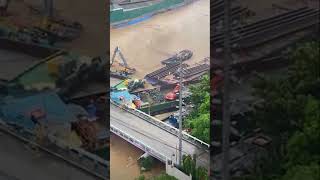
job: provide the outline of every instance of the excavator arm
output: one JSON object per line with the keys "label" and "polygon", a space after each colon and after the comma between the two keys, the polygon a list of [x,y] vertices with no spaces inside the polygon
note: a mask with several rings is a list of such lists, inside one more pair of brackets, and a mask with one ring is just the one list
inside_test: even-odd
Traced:
{"label": "excavator arm", "polygon": [[113,54],[111,61],[111,66],[113,63],[118,50],[118,47],[116,47]]}
{"label": "excavator arm", "polygon": [[120,52],[120,48],[118,48],[118,51],[123,63],[126,68],[128,67],[128,65],[125,58],[124,57],[121,51]]}
{"label": "excavator arm", "polygon": [[117,46],[114,51],[111,61],[111,65],[112,65],[117,54],[118,52],[119,54],[119,55],[122,61],[125,68],[128,68],[128,65],[125,58],[124,57],[124,56],[121,51],[119,47]]}

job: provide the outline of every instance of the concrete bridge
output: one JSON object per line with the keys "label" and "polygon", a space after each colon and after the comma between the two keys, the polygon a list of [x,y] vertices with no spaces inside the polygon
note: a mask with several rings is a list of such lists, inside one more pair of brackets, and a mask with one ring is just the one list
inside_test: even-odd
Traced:
{"label": "concrete bridge", "polygon": [[[110,101],[110,130],[114,133],[145,152],[159,160],[165,163],[167,160],[171,160],[176,164],[178,160],[179,150],[178,152],[179,143],[178,134],[179,130],[143,112],[125,107],[120,106],[114,102]],[[209,145],[206,143],[184,132],[183,137],[182,148],[183,154],[190,155],[196,155],[197,166],[201,166],[209,169]]]}

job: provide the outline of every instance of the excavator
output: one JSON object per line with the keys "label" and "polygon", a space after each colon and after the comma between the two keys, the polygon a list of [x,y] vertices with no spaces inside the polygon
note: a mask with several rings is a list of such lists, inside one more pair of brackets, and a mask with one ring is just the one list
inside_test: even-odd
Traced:
{"label": "excavator", "polygon": [[67,22],[66,20],[57,18],[53,16],[53,0],[43,0],[44,6],[44,11],[46,13],[42,15],[42,21],[38,27],[38,30],[43,31],[43,32],[48,34],[59,40],[65,41],[72,40],[78,37],[83,28],[81,24],[77,22]]}
{"label": "excavator", "polygon": [[[135,73],[137,69],[129,67],[126,60],[123,55],[119,47],[117,46],[114,51],[110,64],[110,75],[114,77],[116,77],[122,79],[127,79],[129,75],[131,75]],[[119,54],[120,58],[122,61],[122,63],[114,61],[117,54]]]}
{"label": "excavator", "polygon": [[[79,37],[81,32],[83,28],[81,24],[77,22],[68,21],[64,19],[57,17],[53,15],[53,0],[43,0],[43,7],[38,8],[31,5],[26,4],[32,12],[40,18],[34,18],[31,23],[22,18],[14,16],[0,19],[1,30],[3,31],[4,35],[12,39],[35,43],[48,45],[52,45],[58,41],[69,41]],[[6,2],[9,3],[10,1]]]}

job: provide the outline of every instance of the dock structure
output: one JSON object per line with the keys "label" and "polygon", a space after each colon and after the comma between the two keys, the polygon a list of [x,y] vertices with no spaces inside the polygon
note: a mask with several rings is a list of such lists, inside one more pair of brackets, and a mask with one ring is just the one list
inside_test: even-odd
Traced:
{"label": "dock structure", "polygon": [[[11,143],[29,148],[35,148],[40,155],[43,156],[43,161],[53,162],[68,170],[62,178],[57,175],[52,175],[52,179],[108,179],[109,175],[109,162],[105,159],[89,151],[75,142],[71,143],[72,123],[80,120],[78,114],[87,114],[84,108],[87,104],[70,104],[74,99],[78,100],[84,97],[100,96],[105,95],[105,86],[103,92],[100,91],[101,80],[105,81],[97,71],[104,72],[100,65],[104,62],[103,60],[80,55],[60,49],[38,44],[29,44],[22,41],[1,37],[0,42],[1,65],[0,72],[1,77],[0,108],[0,134],[8,134]],[[31,177],[27,179],[49,179],[47,178],[39,178],[47,174],[49,177],[55,170],[42,168],[35,163],[29,168],[33,175],[28,175],[22,169],[18,174],[11,169],[18,166],[20,160],[11,161],[10,167],[0,167],[0,177],[15,179],[25,179],[25,177]],[[105,128],[104,134],[100,134],[98,130],[95,135],[97,139],[97,148],[102,143],[107,143],[105,140],[108,135],[107,126],[104,126],[99,129]],[[22,151],[11,154],[5,150],[13,148],[8,146],[8,149],[0,150],[0,156],[12,156],[16,153],[27,156],[28,152]],[[94,90],[85,88],[78,83],[79,80],[85,82],[96,83]],[[61,88],[61,79],[68,80],[69,89]],[[34,158],[28,159],[22,157],[21,164],[26,164]],[[37,171],[44,173],[36,177]],[[102,120],[106,117],[101,118],[97,117],[98,120]],[[69,66],[73,65],[73,71]],[[93,77],[96,81],[90,81]],[[86,74],[89,72],[93,73],[90,75]],[[28,156],[33,156],[31,152]],[[59,170],[54,174],[59,174]],[[100,107],[97,111],[101,111]]]}

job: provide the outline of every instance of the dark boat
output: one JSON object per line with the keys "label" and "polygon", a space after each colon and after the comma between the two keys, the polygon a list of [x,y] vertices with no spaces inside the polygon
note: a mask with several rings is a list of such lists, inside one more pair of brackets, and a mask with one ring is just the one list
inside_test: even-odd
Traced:
{"label": "dark boat", "polygon": [[165,60],[161,61],[162,64],[166,65],[179,63],[181,60],[182,62],[187,60],[191,58],[193,54],[192,51],[188,50],[184,50],[182,51],[181,51],[177,54]]}

